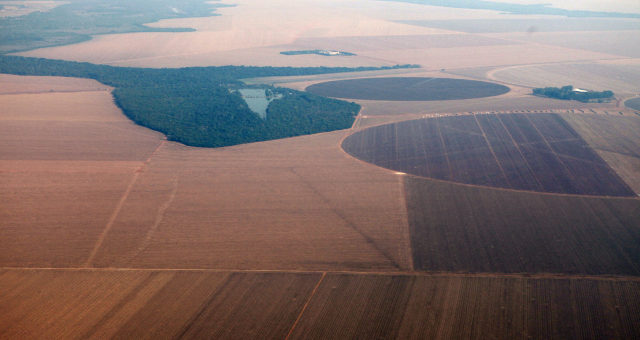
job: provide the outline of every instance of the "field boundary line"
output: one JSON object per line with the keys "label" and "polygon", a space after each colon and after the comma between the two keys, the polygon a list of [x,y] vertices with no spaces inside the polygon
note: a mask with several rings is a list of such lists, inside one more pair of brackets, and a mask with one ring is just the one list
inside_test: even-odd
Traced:
{"label": "field boundary line", "polygon": [[508,177],[500,161],[495,153],[490,141],[489,140],[484,129],[478,119],[476,114],[473,115],[473,116],[476,123],[480,129],[482,135],[484,139],[487,144],[487,146],[490,151],[504,178],[507,185],[511,188],[513,187],[510,182]]}
{"label": "field boundary line", "polygon": [[608,274],[574,274],[552,273],[510,273],[488,272],[471,273],[457,272],[422,271],[376,271],[340,270],[318,270],[256,269],[225,269],[203,268],[138,268],[106,267],[102,268],[90,267],[81,268],[77,267],[0,267],[0,271],[50,271],[73,272],[188,272],[219,273],[253,273],[258,274],[262,273],[269,274],[273,273],[288,274],[320,274],[325,273],[331,275],[395,276],[434,277],[490,278],[537,279],[577,279],[611,281],[635,281],[640,282],[640,276]]}
{"label": "field boundary line", "polygon": [[112,228],[118,216],[133,188],[140,174],[148,165],[155,154],[166,142],[162,141],[141,166],[134,173],[125,191],[117,204],[106,225],[99,237],[96,243],[84,265],[86,267],[92,267],[92,263],[98,251],[101,247],[107,235]]}
{"label": "field boundary line", "polygon": [[406,246],[404,247],[407,251],[408,255],[407,261],[408,260],[409,269],[413,271],[415,269],[413,257],[413,252],[411,232],[411,228],[409,220],[408,209],[407,205],[408,203],[406,189],[406,176],[398,176],[399,178],[401,194],[401,206],[403,210],[403,218],[404,230]]}
{"label": "field boundary line", "polygon": [[312,291],[310,295],[305,304],[301,310],[297,318],[290,329],[285,339],[286,340],[290,339],[290,338],[292,334],[302,317],[304,313],[308,307],[312,299],[315,295],[319,287],[323,281],[326,276],[327,272],[323,272],[322,275]]}
{"label": "field boundary line", "polygon": [[304,185],[314,194],[319,197],[320,201],[330,209],[330,211],[346,224],[346,227],[354,231],[363,238],[365,242],[369,245],[391,264],[395,268],[401,269],[401,266],[397,263],[395,259],[377,244],[374,239],[361,230],[358,226],[336,207],[320,192],[310,183],[306,180],[298,173],[296,172],[294,167],[288,168],[300,181]]}
{"label": "field boundary line", "polygon": [[[549,150],[551,154],[555,157],[562,166],[565,172],[571,180],[574,180],[576,177],[569,167],[562,158],[553,148],[551,144],[548,140],[546,136],[542,133],[538,127],[528,115],[525,115],[525,117],[538,134],[542,139],[542,140]],[[558,118],[563,119],[559,115]],[[587,144],[586,141],[582,140]]]}
{"label": "field boundary line", "polygon": [[172,189],[168,199],[159,207],[155,217],[154,224],[148,229],[144,239],[142,241],[135,252],[135,253],[130,256],[129,263],[144,251],[148,247],[150,242],[160,225],[165,216],[166,212],[173,202],[176,196],[178,188],[178,184],[179,180],[177,175],[173,178]]}
{"label": "field boundary line", "polygon": [[512,134],[504,123],[501,116],[496,113],[496,118],[500,123],[503,128],[510,138],[514,146],[520,155],[527,167],[538,186],[539,190],[545,190],[537,175],[531,166],[529,162],[522,151],[519,144],[516,141]]}
{"label": "field boundary line", "polygon": [[448,155],[447,148],[444,138],[442,134],[439,117],[436,117],[435,123],[440,140],[442,145],[443,153],[445,157],[449,171],[449,177],[452,181],[453,179],[453,169]]}

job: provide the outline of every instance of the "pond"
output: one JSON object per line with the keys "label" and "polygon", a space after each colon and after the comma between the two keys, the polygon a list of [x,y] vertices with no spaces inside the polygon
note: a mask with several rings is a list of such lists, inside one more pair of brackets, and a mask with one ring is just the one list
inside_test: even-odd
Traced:
{"label": "pond", "polygon": [[239,89],[240,94],[247,104],[251,110],[257,114],[261,119],[266,119],[267,112],[267,108],[270,102],[283,96],[279,95],[267,95],[267,90],[263,89]]}

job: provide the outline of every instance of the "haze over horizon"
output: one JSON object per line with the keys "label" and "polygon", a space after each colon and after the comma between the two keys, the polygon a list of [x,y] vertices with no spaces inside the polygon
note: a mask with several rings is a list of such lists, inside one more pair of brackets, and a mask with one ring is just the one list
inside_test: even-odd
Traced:
{"label": "haze over horizon", "polygon": [[496,2],[523,4],[549,4],[554,7],[571,10],[587,10],[594,11],[617,12],[625,12],[640,13],[640,1],[634,0],[618,0],[614,1],[592,0],[572,1],[574,0],[551,0],[547,1],[533,0],[500,0]]}

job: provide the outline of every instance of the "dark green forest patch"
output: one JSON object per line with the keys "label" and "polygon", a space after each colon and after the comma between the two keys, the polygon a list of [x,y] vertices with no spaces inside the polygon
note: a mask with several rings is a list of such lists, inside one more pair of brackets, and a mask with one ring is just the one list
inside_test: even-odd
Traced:
{"label": "dark green forest patch", "polygon": [[542,96],[556,99],[567,100],[576,100],[582,102],[604,102],[609,101],[614,97],[614,93],[608,90],[602,91],[597,91],[585,90],[574,88],[571,84],[560,88],[554,87],[537,88],[533,89],[533,95]]}
{"label": "dark green forest patch", "polygon": [[360,108],[357,104],[293,90],[280,88],[270,88],[283,96],[267,107],[267,119],[262,119],[255,113],[251,111],[236,89],[247,86],[237,79],[273,76],[289,76],[374,70],[379,69],[370,67],[346,68],[311,67],[307,68],[226,66],[222,67],[199,67],[172,69],[130,68],[55,60],[8,56],[0,56],[0,73],[24,75],[90,78],[115,88],[113,95],[116,103],[129,118],[141,125],[164,133],[168,138],[191,146],[210,147],[219,147],[337,130],[351,127]]}

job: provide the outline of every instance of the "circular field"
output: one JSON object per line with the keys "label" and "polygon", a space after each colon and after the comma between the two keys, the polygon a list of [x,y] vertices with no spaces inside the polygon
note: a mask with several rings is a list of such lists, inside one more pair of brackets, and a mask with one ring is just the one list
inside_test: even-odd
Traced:
{"label": "circular field", "polygon": [[640,110],[640,98],[635,98],[633,99],[628,100],[625,102],[625,106],[635,110]]}
{"label": "circular field", "polygon": [[500,95],[508,92],[509,88],[502,85],[487,82],[461,79],[439,78],[409,77],[390,77],[386,78],[370,78],[339,80],[315,84],[307,87],[306,91],[319,95],[336,98],[391,101],[433,101],[466,99],[487,97]]}
{"label": "circular field", "polygon": [[605,196],[635,196],[634,192],[615,172],[579,135],[560,115],[537,113],[533,114],[469,115],[413,120],[369,128],[349,136],[342,144],[344,150],[355,157],[382,167],[418,176],[475,185],[542,192]]}

